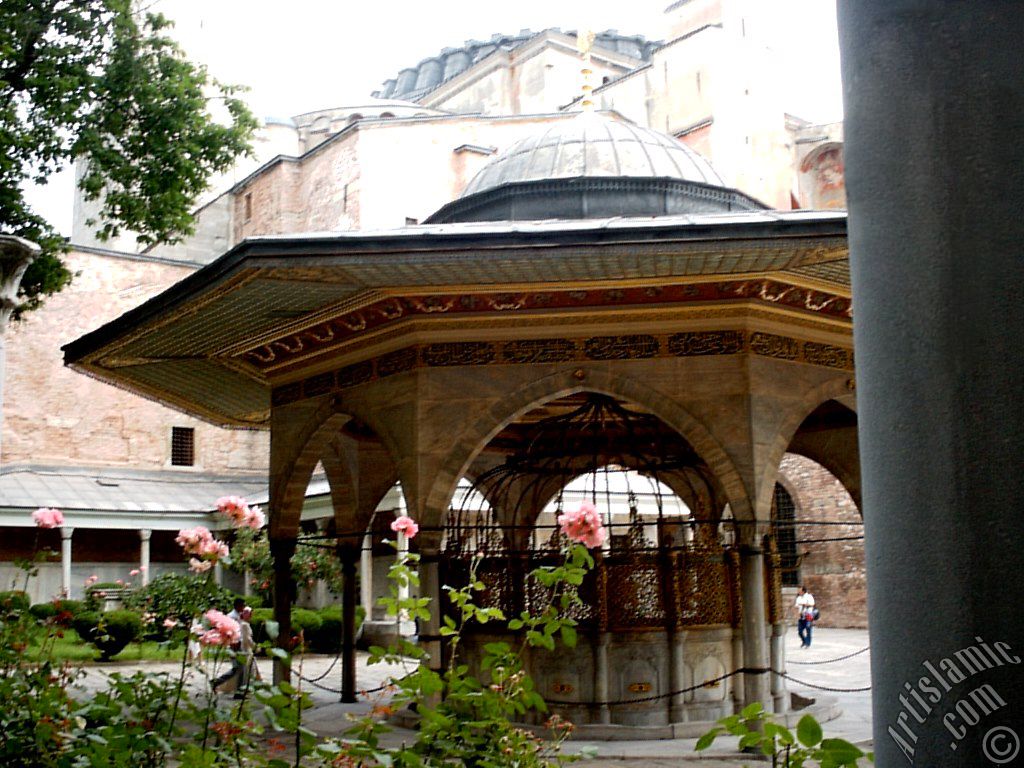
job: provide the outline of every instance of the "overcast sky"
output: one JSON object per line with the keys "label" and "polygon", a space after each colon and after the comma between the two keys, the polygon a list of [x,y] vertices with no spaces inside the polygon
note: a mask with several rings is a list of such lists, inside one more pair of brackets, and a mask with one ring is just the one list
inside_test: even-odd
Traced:
{"label": "overcast sky", "polygon": [[[205,63],[221,81],[248,85],[248,102],[258,116],[289,116],[317,109],[358,102],[403,68],[467,39],[487,39],[493,34],[548,27],[606,29],[662,40],[662,13],[669,0],[498,0],[438,0],[429,3],[410,0],[289,0],[154,0],[152,6],[176,22],[175,33],[192,59]],[[777,51],[786,59],[788,110],[817,123],[841,118],[834,0],[752,0],[751,7],[776,29]],[[30,196],[39,211],[69,235],[73,190],[69,172]]]}

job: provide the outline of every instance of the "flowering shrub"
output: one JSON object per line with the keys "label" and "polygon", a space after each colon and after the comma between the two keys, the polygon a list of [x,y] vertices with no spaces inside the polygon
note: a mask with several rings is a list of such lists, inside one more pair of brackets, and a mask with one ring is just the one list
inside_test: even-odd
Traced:
{"label": "flowering shrub", "polygon": [[[256,766],[266,768],[387,765],[428,768],[456,765],[535,768],[560,765],[575,758],[561,755],[560,748],[572,725],[557,718],[547,719],[551,740],[545,741],[513,723],[529,712],[545,712],[545,705],[524,668],[523,656],[532,646],[553,649],[558,641],[570,648],[576,644],[575,621],[565,615],[579,599],[571,586],[580,584],[593,561],[586,547],[605,538],[599,521],[584,517],[584,524],[566,525],[571,542],[562,565],[541,568],[530,574],[549,595],[549,605],[537,615],[526,611],[506,623],[522,639],[518,647],[501,641],[485,645],[481,679],[474,678],[458,657],[461,634],[471,623],[506,622],[498,608],[477,606],[473,597],[485,587],[476,577],[477,559],[471,564],[469,584],[461,588],[445,587],[455,615],[445,617],[441,633],[448,638],[451,662],[443,671],[430,670],[424,650],[403,640],[390,649],[374,648],[370,658],[406,666],[411,658],[420,661],[414,670],[392,678],[392,701],[381,701],[340,740],[321,741],[303,725],[303,712],[313,704],[301,688],[302,660],[298,658],[298,685],[254,683],[227,707],[208,686],[199,696],[186,691],[188,653],[183,650],[179,674],[111,675],[107,685],[84,701],[71,694],[77,673],[48,661],[26,663],[20,654],[40,626],[30,612],[11,607],[0,624],[0,765],[52,766],[59,767],[133,765],[152,767],[209,768]],[[157,579],[146,610],[147,621],[169,633],[171,642],[183,647],[194,630],[212,658],[211,667],[233,654],[229,647],[239,639],[239,624],[216,609],[196,610],[212,594],[209,570],[169,582],[169,576]],[[384,604],[390,615],[424,621],[430,618],[430,597],[406,596],[419,583],[417,554],[403,553],[391,572],[392,586]],[[413,742],[397,747],[383,747],[380,736],[388,727],[383,720],[405,705],[413,705],[421,720]],[[177,538],[186,556],[211,563],[227,555],[205,527],[182,531]],[[238,536],[258,536],[238,502],[225,503],[225,513],[238,525]],[[94,629],[112,637],[116,616],[96,613]],[[419,526],[410,518],[399,518],[396,530],[415,537]],[[157,610],[153,597],[162,590],[172,611]],[[274,647],[266,649],[284,663],[292,663],[286,652]],[[265,727],[282,732],[281,739],[264,740]],[[269,639],[276,638],[276,624],[265,620],[264,627]],[[262,718],[254,716],[253,703],[261,705]],[[281,753],[291,748],[293,757],[286,763]],[[47,622],[47,632],[59,625]]]}
{"label": "flowering shrub", "polygon": [[[268,604],[273,580],[273,563],[267,538],[263,531],[257,531],[251,528],[244,527],[235,531],[231,561],[228,568],[247,577],[252,591]],[[298,538],[299,545],[291,561],[292,576],[298,586],[310,588],[322,580],[333,594],[340,595],[342,591],[343,579],[339,561],[332,549],[322,546],[303,545],[303,541],[312,544],[316,541],[301,533]]]}

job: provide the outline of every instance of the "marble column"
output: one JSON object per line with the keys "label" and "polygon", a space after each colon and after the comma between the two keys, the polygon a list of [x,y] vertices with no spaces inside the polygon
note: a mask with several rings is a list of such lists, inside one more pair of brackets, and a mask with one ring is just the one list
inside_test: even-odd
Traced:
{"label": "marble column", "polygon": [[75,528],[71,527],[60,527],[61,541],[61,573],[62,593],[65,598],[70,597],[71,589],[72,549],[72,539]]}
{"label": "marble column", "polygon": [[[839,13],[845,104],[845,159],[857,366],[857,391],[871,647],[874,748],[878,766],[973,766],[1020,763],[1024,737],[1024,579],[1019,578],[1024,521],[1020,508],[1024,492],[1024,313],[1022,309],[1024,213],[1024,11],[1019,1],[839,0]],[[970,694],[983,690],[998,707],[986,706],[983,718]],[[975,658],[970,675],[956,655]]]}
{"label": "marble column", "polygon": [[150,545],[152,533],[151,529],[139,529],[140,545],[140,576],[141,586],[145,586],[149,583],[150,577],[149,573],[151,560],[150,555]]}
{"label": "marble column", "polygon": [[[680,691],[687,687],[685,672],[685,647],[686,631],[679,628],[676,628],[668,634],[670,649],[669,661],[670,665],[670,691]],[[669,723],[677,723],[685,721],[685,693],[679,693],[670,697]]]}
{"label": "marble column", "polygon": [[[785,637],[788,627],[784,621],[772,624],[772,629],[770,645],[770,665],[773,670],[784,672],[786,668]],[[788,693],[785,678],[778,675],[772,674],[770,682],[770,687],[773,703],[773,712],[780,714],[788,711]]]}
{"label": "marble column", "polygon": [[374,595],[373,590],[373,564],[372,537],[368,534],[363,538],[360,556],[359,574],[360,592],[360,602],[364,609],[366,620],[373,620]]}
{"label": "marble column", "polygon": [[[767,620],[765,608],[764,577],[764,558],[762,548],[752,545],[740,546],[740,564],[743,613],[742,620],[743,654],[744,667],[751,669],[766,669],[769,661],[766,637]],[[744,706],[760,701],[766,710],[770,709],[770,673],[745,672],[744,677]]]}

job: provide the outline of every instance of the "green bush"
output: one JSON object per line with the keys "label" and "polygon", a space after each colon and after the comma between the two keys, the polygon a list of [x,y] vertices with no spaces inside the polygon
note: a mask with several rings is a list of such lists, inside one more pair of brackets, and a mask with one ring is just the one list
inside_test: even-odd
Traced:
{"label": "green bush", "polygon": [[96,611],[83,610],[74,615],[72,622],[72,627],[83,641],[91,642],[92,633],[93,629],[97,626],[100,620],[100,613]]}
{"label": "green bush", "polygon": [[342,619],[341,606],[329,606],[318,610],[321,621],[320,627],[307,631],[305,637],[310,650],[315,653],[323,653],[328,654],[337,653],[341,647]]}
{"label": "green bush", "polygon": [[319,630],[322,625],[322,620],[320,615],[314,610],[299,608],[294,608],[292,612],[291,620],[293,633],[303,632],[308,646],[310,636]]}
{"label": "green bush", "polygon": [[254,642],[261,643],[268,641],[270,639],[266,633],[265,628],[266,621],[273,620],[273,609],[269,608],[257,608],[253,610],[250,620],[250,626],[252,626]]}
{"label": "green bush", "polygon": [[82,639],[92,643],[101,653],[101,660],[109,660],[132,642],[141,636],[143,628],[142,617],[132,610],[115,610],[110,612],[100,613],[89,611],[80,612],[73,620],[72,626]]}
{"label": "green bush", "polygon": [[100,651],[102,660],[108,660],[125,648],[128,644],[139,638],[142,632],[143,625],[141,616],[136,612],[128,610],[116,610],[101,614],[101,621],[94,630],[93,637],[93,643]]}
{"label": "green bush", "polygon": [[61,599],[53,602],[58,612],[68,612],[72,617],[83,611],[85,606],[83,601],[71,599]]}
{"label": "green bush", "polygon": [[62,622],[69,614],[72,619],[75,615],[83,610],[83,602],[78,600],[64,599],[57,599],[49,602],[34,604],[29,608],[29,612],[40,621],[47,621],[62,615]]}
{"label": "green bush", "polygon": [[[319,609],[318,613],[321,619],[321,626],[317,629],[306,633],[306,639],[311,651],[316,653],[337,654],[341,649],[343,627],[342,610],[341,605],[332,605]],[[357,632],[365,617],[365,609],[361,606],[357,606],[355,613]]]}
{"label": "green bush", "polygon": [[149,612],[157,617],[150,631],[155,639],[164,639],[167,633],[162,624],[164,619],[171,618],[186,626],[190,624],[192,617],[211,608],[217,608],[226,613],[231,609],[235,593],[206,580],[198,580],[188,574],[166,573],[155,578],[147,586],[132,590],[124,600],[125,608],[134,610],[140,613]]}
{"label": "green bush", "polygon": [[54,602],[33,604],[29,609],[31,614],[40,621],[46,621],[53,618],[59,612]]}
{"label": "green bush", "polygon": [[30,607],[30,600],[27,593],[19,590],[14,590],[0,592],[0,610],[13,611],[27,611]]}

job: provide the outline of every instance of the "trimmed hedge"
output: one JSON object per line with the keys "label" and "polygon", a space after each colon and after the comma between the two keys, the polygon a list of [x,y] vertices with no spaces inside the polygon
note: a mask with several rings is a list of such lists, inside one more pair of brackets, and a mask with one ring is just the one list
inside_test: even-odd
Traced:
{"label": "trimmed hedge", "polygon": [[141,636],[143,625],[141,616],[137,612],[126,610],[115,610],[103,613],[84,611],[73,618],[72,626],[82,639],[92,643],[101,652],[101,660],[109,660],[133,641]]}
{"label": "trimmed hedge", "polygon": [[52,619],[62,613],[70,614],[72,619],[83,610],[84,606],[83,601],[68,599],[58,599],[50,602],[34,604],[29,609],[31,614],[41,621],[46,621]]}
{"label": "trimmed hedge", "polygon": [[[303,630],[307,649],[312,653],[337,654],[341,649],[342,621],[341,606],[334,605],[316,610],[297,608],[292,610],[292,621],[293,631]],[[260,643],[265,642],[269,639],[265,630],[265,625],[268,620],[273,620],[273,610],[269,608],[254,609],[250,622],[255,642]],[[357,630],[362,623],[366,611],[361,606],[357,606],[356,613]]]}

